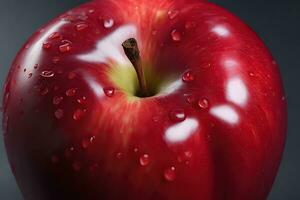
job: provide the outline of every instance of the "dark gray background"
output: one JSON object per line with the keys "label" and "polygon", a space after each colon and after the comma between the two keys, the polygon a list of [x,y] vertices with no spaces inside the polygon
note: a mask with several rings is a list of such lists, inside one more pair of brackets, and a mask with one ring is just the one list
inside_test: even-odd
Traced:
{"label": "dark gray background", "polygon": [[[299,185],[300,175],[300,159],[299,161],[300,146],[299,142],[300,136],[297,132],[300,130],[299,125],[296,120],[300,111],[300,78],[299,74],[300,70],[300,1],[294,0],[250,0],[210,0],[224,7],[236,14],[251,26],[261,37],[269,48],[280,65],[280,69],[282,74],[287,95],[289,112],[289,119],[288,138],[284,156],[279,173],[271,194],[268,200],[300,200],[300,189]],[[10,65],[14,57],[21,46],[34,31],[54,17],[63,12],[75,6],[87,1],[86,0],[0,0],[0,82],[2,87],[4,81]],[[2,134],[0,134],[0,200],[21,200],[22,198],[9,168],[3,142]]]}

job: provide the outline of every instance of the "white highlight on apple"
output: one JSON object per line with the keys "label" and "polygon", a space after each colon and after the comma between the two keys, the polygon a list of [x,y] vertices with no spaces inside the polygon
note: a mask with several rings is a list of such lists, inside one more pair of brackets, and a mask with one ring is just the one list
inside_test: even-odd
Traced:
{"label": "white highlight on apple", "polygon": [[120,64],[125,64],[129,63],[130,64],[128,59],[125,55],[121,45],[125,40],[132,37],[137,38],[136,36],[137,34],[137,30],[136,26],[129,24],[130,25],[125,25],[120,27],[110,34],[104,38],[99,41],[96,46],[96,49],[91,52],[86,53],[86,54],[76,56],[78,57],[78,58],[87,62],[101,63],[105,63],[109,61],[109,60],[113,60],[119,63]]}
{"label": "white highlight on apple", "polygon": [[243,81],[239,78],[233,78],[229,80],[227,84],[226,93],[227,100],[232,102],[241,106],[243,106],[246,104],[248,97],[248,91]]}
{"label": "white highlight on apple", "polygon": [[225,27],[221,25],[219,25],[215,26],[212,30],[213,32],[222,37],[226,37],[230,35],[230,34],[229,30]]}
{"label": "white highlight on apple", "polygon": [[195,133],[199,126],[199,124],[197,120],[192,118],[187,118],[186,120],[180,123],[174,125],[168,128],[165,133],[164,137],[166,142],[169,143],[178,143],[182,142],[186,140],[192,135]]}
{"label": "white highlight on apple", "polygon": [[235,124],[239,121],[239,117],[237,113],[231,106],[227,105],[219,105],[221,106],[216,106],[211,108],[210,113],[211,114],[216,117],[226,122],[231,124]]}
{"label": "white highlight on apple", "polygon": [[237,67],[238,65],[237,61],[236,61],[233,59],[226,59],[224,62],[224,66],[229,69],[231,69]]}
{"label": "white highlight on apple", "polygon": [[179,79],[177,80],[167,84],[167,86],[162,88],[160,92],[159,91],[159,95],[164,95],[164,96],[172,93],[179,89],[182,85],[183,84],[182,79]]}

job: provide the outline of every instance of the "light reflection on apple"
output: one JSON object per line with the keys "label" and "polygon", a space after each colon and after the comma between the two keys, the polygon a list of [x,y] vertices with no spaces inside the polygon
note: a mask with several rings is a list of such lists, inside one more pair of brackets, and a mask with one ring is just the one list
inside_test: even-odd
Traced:
{"label": "light reflection on apple", "polygon": [[244,106],[246,103],[248,99],[248,91],[246,87],[244,82],[238,77],[234,78],[231,78],[227,83],[226,90],[226,94],[227,100],[240,106]]}
{"label": "light reflection on apple", "polygon": [[99,63],[107,63],[111,60],[113,60],[122,66],[128,66],[127,63],[130,66],[128,59],[125,55],[122,48],[121,44],[127,39],[132,37],[137,39],[138,41],[137,32],[137,27],[131,24],[127,24],[118,28],[110,34],[104,38],[101,38],[96,45],[96,49],[90,52],[80,55],[77,56],[77,58],[82,60],[86,62]]}
{"label": "light reflection on apple", "polygon": [[224,104],[226,105],[221,105],[213,107],[210,110],[210,114],[211,114],[217,118],[221,120],[230,124],[234,124],[238,123],[239,119],[239,116],[237,112],[231,106]]}
{"label": "light reflection on apple", "polygon": [[221,25],[216,25],[216,26],[212,28],[212,32],[216,33],[218,36],[224,37],[228,37],[230,34],[230,32],[225,26]]}
{"label": "light reflection on apple", "polygon": [[167,143],[178,143],[186,141],[187,139],[195,133],[196,133],[199,126],[198,120],[197,120],[193,118],[188,118],[182,122],[171,126],[165,131],[164,138]]}

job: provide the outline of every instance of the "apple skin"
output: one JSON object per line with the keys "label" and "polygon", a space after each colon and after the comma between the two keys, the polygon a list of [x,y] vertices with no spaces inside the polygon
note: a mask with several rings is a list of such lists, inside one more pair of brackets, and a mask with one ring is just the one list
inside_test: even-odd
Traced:
{"label": "apple skin", "polygon": [[[34,34],[19,52],[11,68],[4,88],[3,111],[4,138],[10,163],[19,186],[26,200],[80,199],[93,200],[97,199],[116,200],[123,199],[138,200],[200,200],[266,200],[280,164],[286,136],[286,103],[279,71],[276,63],[258,36],[245,24],[224,9],[205,1],[183,0],[179,1],[163,0],[141,1],[125,0],[120,1],[100,0],[87,3],[60,16]],[[133,96],[137,86],[133,69],[122,50],[121,43],[131,37],[137,38],[146,72],[151,71],[146,75],[152,89],[157,93],[153,97],[141,98]]]}

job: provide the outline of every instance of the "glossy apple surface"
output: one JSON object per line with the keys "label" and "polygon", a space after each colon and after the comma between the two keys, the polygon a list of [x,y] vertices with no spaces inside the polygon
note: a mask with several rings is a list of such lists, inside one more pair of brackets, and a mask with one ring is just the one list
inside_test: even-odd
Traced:
{"label": "glossy apple surface", "polygon": [[[169,0],[136,1],[132,0],[100,0],[85,4],[58,17],[34,34],[19,52],[11,68],[4,90],[4,134],[7,151],[14,175],[26,200],[80,199],[89,200],[118,200],[122,199],[139,200],[265,200],[270,190],[278,169],[284,145],[286,125],[286,104],[281,80],[276,63],[258,36],[236,17],[223,9],[206,1],[188,0],[173,1]],[[139,99],[137,78],[133,68],[123,51],[121,43],[132,37],[138,40],[147,81],[152,96]]]}

